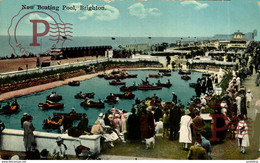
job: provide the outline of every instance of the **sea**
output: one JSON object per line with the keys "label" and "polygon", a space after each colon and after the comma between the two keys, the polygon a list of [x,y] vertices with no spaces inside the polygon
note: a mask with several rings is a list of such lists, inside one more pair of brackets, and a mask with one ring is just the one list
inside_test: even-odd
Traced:
{"label": "sea", "polygon": [[[63,47],[78,47],[99,46],[112,46],[114,50],[115,49],[119,49],[119,45],[147,44],[152,45],[158,44],[167,43],[171,44],[181,40],[184,41],[197,41],[208,40],[212,38],[206,37],[200,37],[196,38],[192,37],[141,37],[101,37],[79,36],[74,36],[69,38],[72,40],[66,40],[64,43]],[[30,43],[32,43],[32,36],[17,36],[18,43],[22,43],[23,47],[27,50],[32,52],[36,54],[42,52],[51,47],[52,43],[52,41],[50,41],[48,37],[39,37],[37,42],[42,45],[40,46],[35,48],[30,46]],[[9,36],[6,36],[0,35],[0,58],[3,57],[10,57],[12,53],[14,53],[13,49],[12,48],[9,44]]]}

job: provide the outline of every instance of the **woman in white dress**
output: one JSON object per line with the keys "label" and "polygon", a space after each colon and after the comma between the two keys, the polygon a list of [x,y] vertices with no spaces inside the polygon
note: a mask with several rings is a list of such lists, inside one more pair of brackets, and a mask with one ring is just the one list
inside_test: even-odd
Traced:
{"label": "woman in white dress", "polygon": [[185,116],[184,114],[181,118],[180,124],[180,128],[179,133],[180,131],[179,138],[179,143],[183,143],[185,144],[184,149],[187,150],[188,148],[188,143],[192,143],[192,139],[191,130],[190,126],[192,122],[192,118],[187,114],[190,114],[190,112],[187,108],[187,110],[185,110]]}
{"label": "woman in white dress", "polygon": [[248,127],[245,121],[244,122],[244,118],[243,116],[239,116],[240,120],[237,126],[237,132],[236,136],[238,139],[238,145],[240,148],[240,152],[243,154],[245,154],[245,147],[249,147],[250,143],[249,145],[249,142]]}

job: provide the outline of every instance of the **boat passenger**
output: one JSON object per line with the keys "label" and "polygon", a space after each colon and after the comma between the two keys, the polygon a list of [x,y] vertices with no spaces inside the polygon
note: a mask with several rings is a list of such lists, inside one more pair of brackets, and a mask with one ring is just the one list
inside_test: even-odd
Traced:
{"label": "boat passenger", "polygon": [[76,113],[75,110],[75,108],[73,106],[72,109],[70,113]]}
{"label": "boat passenger", "polygon": [[51,97],[55,97],[56,96],[56,92],[52,92],[50,96]]}
{"label": "boat passenger", "polygon": [[15,99],[12,104],[12,106],[18,105],[17,100]]}
{"label": "boat passenger", "polygon": [[89,98],[87,96],[85,99],[85,102],[89,103]]}
{"label": "boat passenger", "polygon": [[125,96],[127,96],[131,95],[131,92],[130,91],[126,93]]}
{"label": "boat passenger", "polygon": [[78,94],[78,95],[82,95],[82,91],[81,90]]}
{"label": "boat passenger", "polygon": [[51,119],[51,117],[48,118],[47,122],[48,124],[61,125],[64,118],[64,116],[62,116],[58,121],[58,122],[55,121]]}
{"label": "boat passenger", "polygon": [[104,102],[100,99],[99,98],[99,103],[103,103]]}
{"label": "boat passenger", "polygon": [[48,100],[46,100],[46,103],[50,104],[54,103],[52,101]]}
{"label": "boat passenger", "polygon": [[158,82],[159,85],[161,83],[159,79]]}
{"label": "boat passenger", "polygon": [[170,84],[170,79],[168,79],[167,84]]}

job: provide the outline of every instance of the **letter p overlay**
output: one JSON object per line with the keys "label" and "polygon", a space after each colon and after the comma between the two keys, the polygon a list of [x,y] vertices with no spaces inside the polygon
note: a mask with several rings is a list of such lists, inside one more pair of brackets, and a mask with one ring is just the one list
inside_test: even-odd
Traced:
{"label": "letter p overlay", "polygon": [[[40,37],[45,36],[49,31],[49,29],[50,27],[48,22],[44,20],[31,20],[29,21],[33,23],[33,43],[30,44],[30,46],[39,46],[41,45],[37,42],[37,38]],[[38,33],[37,30],[37,24],[39,23],[43,23],[45,26],[45,31],[42,33]]]}
{"label": "letter p overlay", "polygon": [[228,124],[225,123],[223,126],[219,127],[217,127],[217,118],[224,118],[222,119],[227,120],[227,117],[222,114],[215,114],[211,115],[213,119],[213,125],[212,134],[212,138],[209,140],[214,141],[218,141],[221,139],[217,138],[216,134],[217,132],[218,131],[223,131],[227,129],[228,128]]}

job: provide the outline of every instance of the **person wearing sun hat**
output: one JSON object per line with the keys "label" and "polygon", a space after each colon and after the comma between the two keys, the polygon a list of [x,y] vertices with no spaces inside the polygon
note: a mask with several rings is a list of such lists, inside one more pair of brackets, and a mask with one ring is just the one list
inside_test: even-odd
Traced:
{"label": "person wearing sun hat", "polygon": [[249,139],[248,130],[248,126],[246,122],[244,121],[244,117],[241,115],[237,116],[239,117],[239,121],[237,125],[237,132],[236,137],[238,140],[238,145],[240,149],[240,152],[243,154],[245,154],[245,148],[250,146]]}
{"label": "person wearing sun hat", "polygon": [[59,135],[56,139],[56,145],[53,150],[52,154],[54,159],[60,160],[61,159],[65,159],[66,157],[67,146],[63,143],[63,140]]}
{"label": "person wearing sun hat", "polygon": [[22,118],[21,119],[21,128],[23,128],[23,124],[26,119],[26,118],[28,114],[29,113],[24,113]]}
{"label": "person wearing sun hat", "polygon": [[97,119],[97,120],[103,128],[104,126],[105,128],[104,115],[103,113],[100,113],[98,118]]}
{"label": "person wearing sun hat", "polygon": [[24,144],[26,152],[30,151],[32,146],[32,143],[36,141],[35,140],[34,133],[33,133],[35,129],[32,123],[33,117],[29,115],[26,115],[26,119],[23,124],[24,132]]}
{"label": "person wearing sun hat", "polygon": [[118,132],[116,133],[120,133],[120,131],[122,126],[122,122],[120,118],[119,114],[115,114],[115,118],[113,119],[114,129]]}
{"label": "person wearing sun hat", "polygon": [[186,109],[185,111],[185,115],[184,115],[181,117],[179,135],[179,143],[184,143],[184,149],[187,150],[188,150],[188,144],[192,143],[192,138],[190,125],[192,124],[192,119],[190,115],[189,115],[190,113],[189,109]]}
{"label": "person wearing sun hat", "polygon": [[253,100],[253,96],[250,90],[248,90],[246,94],[246,104],[248,109],[250,106],[251,101]]}
{"label": "person wearing sun hat", "polygon": [[177,96],[174,91],[173,93],[172,91],[172,97],[173,95],[172,100],[172,102],[175,104],[177,104]]}

